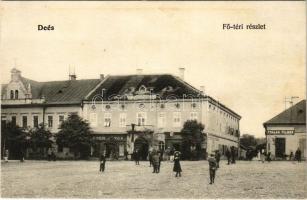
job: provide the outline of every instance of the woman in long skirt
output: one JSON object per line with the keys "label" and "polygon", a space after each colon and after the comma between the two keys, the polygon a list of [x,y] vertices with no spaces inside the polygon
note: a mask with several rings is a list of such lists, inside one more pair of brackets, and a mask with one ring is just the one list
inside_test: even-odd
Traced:
{"label": "woman in long skirt", "polygon": [[175,151],[174,154],[174,164],[173,171],[176,172],[175,178],[176,176],[177,178],[179,174],[179,177],[181,177],[181,173],[182,171],[180,163],[180,159],[181,153],[179,151]]}

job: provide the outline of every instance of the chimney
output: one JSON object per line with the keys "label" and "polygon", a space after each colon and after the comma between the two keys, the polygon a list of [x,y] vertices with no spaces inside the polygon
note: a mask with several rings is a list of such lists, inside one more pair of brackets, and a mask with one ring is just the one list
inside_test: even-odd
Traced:
{"label": "chimney", "polygon": [[19,80],[21,76],[21,71],[17,70],[19,69],[13,68],[11,71],[11,81],[15,82],[19,81]]}
{"label": "chimney", "polygon": [[70,76],[69,74],[69,80],[76,80],[77,76],[75,74],[71,74]]}
{"label": "chimney", "polygon": [[137,75],[141,75],[143,73],[143,69],[139,68],[137,70],[136,68]]}
{"label": "chimney", "polygon": [[[77,77],[75,73],[75,68],[73,67],[73,69],[71,70],[71,67],[69,67],[69,80],[76,80]],[[72,71],[72,72],[71,71]]]}
{"label": "chimney", "polygon": [[205,92],[205,86],[200,86],[200,90],[201,94],[203,94],[204,96]]}
{"label": "chimney", "polygon": [[100,74],[100,79],[103,80],[104,78],[104,74]]}
{"label": "chimney", "polygon": [[180,69],[179,67],[179,76],[183,81],[184,79],[185,68],[181,67]]}

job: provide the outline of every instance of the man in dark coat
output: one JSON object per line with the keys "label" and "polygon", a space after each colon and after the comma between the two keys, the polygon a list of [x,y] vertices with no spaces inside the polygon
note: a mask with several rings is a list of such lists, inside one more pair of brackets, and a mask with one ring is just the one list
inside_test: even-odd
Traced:
{"label": "man in dark coat", "polygon": [[181,177],[181,173],[182,171],[181,167],[180,162],[181,153],[179,151],[175,151],[174,154],[174,164],[173,171],[176,172],[175,178],[176,176],[177,178],[179,174],[179,177]]}
{"label": "man in dark coat", "polygon": [[103,171],[104,173],[106,160],[104,154],[101,154],[100,159],[100,170],[102,173]]}
{"label": "man in dark coat", "polygon": [[139,165],[140,155],[138,150],[136,149],[134,152],[134,157],[136,165]]}
{"label": "man in dark coat", "polygon": [[213,184],[215,179],[215,176],[217,168],[217,163],[213,153],[211,153],[208,159],[209,166],[210,182],[209,184]]}
{"label": "man in dark coat", "polygon": [[231,163],[235,164],[235,158],[236,154],[234,146],[232,146],[231,149],[231,154],[232,162]]}
{"label": "man in dark coat", "polygon": [[152,160],[153,152],[154,151],[149,151],[148,158],[150,165],[149,167],[153,166]]}
{"label": "man in dark coat", "polygon": [[295,153],[295,160],[298,160],[296,161],[301,162],[301,152],[300,148],[298,148]]}
{"label": "man in dark coat", "polygon": [[228,162],[228,166],[231,162],[231,151],[230,153],[229,148],[226,148],[226,150],[225,154],[227,158]]}

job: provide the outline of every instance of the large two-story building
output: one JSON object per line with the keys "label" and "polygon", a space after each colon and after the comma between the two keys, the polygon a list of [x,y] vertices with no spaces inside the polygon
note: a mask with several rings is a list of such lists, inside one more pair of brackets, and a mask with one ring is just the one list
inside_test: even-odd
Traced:
{"label": "large two-story building", "polygon": [[[59,125],[70,113],[76,113],[89,121],[93,131],[96,144],[92,149],[92,155],[97,156],[105,151],[108,156],[124,156],[125,150],[131,153],[135,147],[141,150],[145,159],[150,148],[164,149],[168,147],[181,148],[181,137],[180,132],[186,120],[196,120],[205,126],[203,133],[205,137],[202,147],[205,151],[210,152],[218,149],[224,152],[226,147],[233,146],[237,148],[240,134],[239,127],[240,116],[229,108],[189,84],[179,77],[167,74],[149,75],[103,76],[98,79],[77,80],[75,75],[70,75],[70,80],[47,82],[39,82],[24,78],[17,69],[13,69],[10,83],[2,86],[1,118],[2,122],[11,121],[25,128],[37,127],[39,123],[44,123],[55,134],[58,130]],[[69,155],[67,150],[60,148],[58,154],[60,156]]]}

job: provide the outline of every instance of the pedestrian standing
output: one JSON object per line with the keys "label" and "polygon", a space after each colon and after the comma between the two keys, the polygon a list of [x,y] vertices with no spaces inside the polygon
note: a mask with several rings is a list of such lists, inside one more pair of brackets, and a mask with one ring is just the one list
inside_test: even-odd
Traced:
{"label": "pedestrian standing", "polygon": [[135,161],[136,165],[139,165],[139,160],[140,158],[139,151],[136,149],[134,153],[135,154],[134,157],[135,157]]}
{"label": "pedestrian standing", "polygon": [[232,160],[231,163],[234,164],[235,164],[235,157],[236,155],[234,146],[232,146],[231,149],[231,156]]}
{"label": "pedestrian standing", "polygon": [[9,150],[7,148],[4,153],[4,158],[5,162],[8,162],[9,152]]}
{"label": "pedestrian standing", "polygon": [[216,150],[215,154],[215,158],[217,163],[217,168],[219,168],[220,156],[221,156],[219,150]]}
{"label": "pedestrian standing", "polygon": [[173,171],[176,172],[176,173],[175,177],[179,177],[177,176],[181,177],[181,173],[182,171],[180,163],[181,152],[177,151],[175,151],[174,154],[174,164]]}
{"label": "pedestrian standing", "polygon": [[104,172],[105,168],[106,159],[104,154],[101,154],[100,159],[100,170],[98,171],[103,172]]}
{"label": "pedestrian standing", "polygon": [[298,148],[295,153],[295,160],[298,160],[296,161],[301,162],[301,152],[300,148]]}
{"label": "pedestrian standing", "polygon": [[213,184],[214,183],[217,167],[217,163],[213,153],[211,153],[209,158],[208,159],[209,166],[210,182],[209,184]]}
{"label": "pedestrian standing", "polygon": [[159,157],[158,153],[154,152],[153,156],[152,157],[153,171],[153,173],[159,173],[159,168],[158,170],[159,166]]}
{"label": "pedestrian standing", "polygon": [[148,158],[150,166],[149,167],[153,166],[152,161],[153,151],[149,151]]}
{"label": "pedestrian standing", "polygon": [[228,161],[228,166],[231,162],[231,152],[230,152],[228,147],[227,146],[226,151],[225,153]]}
{"label": "pedestrian standing", "polygon": [[159,153],[159,159],[158,172],[160,172],[160,169],[161,163],[163,159],[163,151],[162,149]]}

